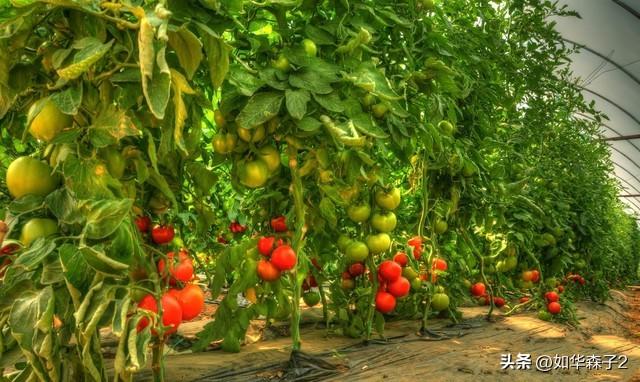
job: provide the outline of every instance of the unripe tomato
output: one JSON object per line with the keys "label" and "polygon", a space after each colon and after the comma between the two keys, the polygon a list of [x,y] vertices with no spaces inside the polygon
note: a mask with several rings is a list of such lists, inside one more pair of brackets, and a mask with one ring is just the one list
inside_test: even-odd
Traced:
{"label": "unripe tomato", "polygon": [[127,164],[125,159],[123,155],[114,146],[110,146],[100,150],[100,154],[106,165],[108,171],[111,176],[116,179],[119,179],[123,177]]}
{"label": "unripe tomato", "polygon": [[347,236],[343,234],[341,234],[338,239],[337,244],[338,249],[343,252],[345,252],[347,248],[352,242],[352,240]]}
{"label": "unripe tomato", "polygon": [[367,204],[360,205],[352,205],[347,208],[347,214],[350,219],[354,222],[359,223],[366,221],[369,217],[371,212],[371,207]]}
{"label": "unripe tomato", "polygon": [[280,215],[271,219],[270,224],[272,229],[276,232],[286,232],[288,229],[285,216]]}
{"label": "unripe tomato", "polygon": [[397,263],[402,267],[406,267],[409,261],[408,256],[403,252],[399,252],[395,254],[393,258],[393,261]]}
{"label": "unripe tomato", "polygon": [[391,244],[391,239],[389,235],[385,233],[378,233],[380,234],[369,235],[366,240],[367,242],[367,246],[370,252],[374,254],[378,254],[382,253],[386,251],[390,248]]}
{"label": "unripe tomato", "polygon": [[451,136],[455,133],[455,128],[449,121],[443,120],[438,123],[438,128],[442,133],[446,135]]}
{"label": "unripe tomato", "polygon": [[387,292],[382,291],[378,291],[375,298],[375,302],[376,310],[384,314],[389,313],[395,309],[396,303],[396,298],[391,294]]}
{"label": "unripe tomato", "polygon": [[373,228],[380,232],[386,233],[390,232],[394,230],[397,224],[397,220],[396,216],[393,212],[389,211],[384,213],[376,213],[372,216],[371,220],[371,224]]}
{"label": "unripe tomato", "polygon": [[481,296],[485,294],[486,290],[485,284],[481,282],[479,282],[472,285],[470,291],[472,295],[477,297]]}
{"label": "unripe tomato", "polygon": [[443,234],[447,231],[448,227],[448,225],[446,221],[438,218],[438,219],[435,220],[434,225],[434,232],[437,234]]}
{"label": "unripe tomato", "polygon": [[359,241],[354,241],[350,244],[349,244],[346,250],[346,254],[347,262],[350,263],[362,262],[368,258],[369,254],[369,249],[367,245]]}
{"label": "unripe tomato", "polygon": [[190,320],[198,316],[204,310],[204,292],[200,287],[194,284],[188,284],[178,294],[178,302],[180,303],[182,311],[182,320],[185,321]]}
{"label": "unripe tomato", "polygon": [[341,281],[341,287],[346,290],[351,290],[355,288],[355,281],[351,279],[344,279],[344,277]]}
{"label": "unripe tomato", "polygon": [[563,293],[564,291],[564,286],[562,285],[560,285],[556,288],[558,289],[558,293]]}
{"label": "unripe tomato", "polygon": [[214,112],[214,121],[217,127],[224,127],[226,123],[226,120],[222,112],[218,109],[217,108]]}
{"label": "unripe tomato", "polygon": [[246,142],[252,142],[254,143],[259,142],[264,139],[265,135],[265,129],[262,124],[257,126],[252,129],[247,129],[240,127],[237,128],[237,133],[240,139]]}
{"label": "unripe tomato", "polygon": [[280,270],[274,266],[271,262],[265,259],[262,259],[258,261],[257,269],[257,273],[260,278],[261,279],[268,282],[274,281],[280,278]]}
{"label": "unripe tomato", "polygon": [[348,269],[349,274],[353,277],[356,277],[362,275],[365,271],[365,267],[363,263],[358,262],[350,265]]}
{"label": "unripe tomato", "polygon": [[212,141],[212,145],[214,152],[219,154],[224,155],[231,153],[235,149],[237,142],[237,135],[230,133],[226,133],[219,132],[213,137]]}
{"label": "unripe tomato", "polygon": [[432,298],[431,301],[431,308],[436,311],[441,311],[447,309],[449,305],[449,298],[447,294],[443,293],[435,293]]}
{"label": "unripe tomato", "polygon": [[372,106],[372,112],[374,116],[375,117],[379,119],[383,118],[386,114],[388,110],[388,106],[382,103],[379,103]]}
{"label": "unripe tomato", "polygon": [[16,199],[30,194],[44,197],[56,189],[59,183],[59,177],[50,174],[54,170],[44,162],[33,158],[24,156],[16,159],[10,164],[6,171],[6,184],[10,194]]}
{"label": "unripe tomato", "polygon": [[303,300],[308,307],[312,307],[316,305],[320,302],[321,298],[320,293],[311,291],[303,294]]}
{"label": "unripe tomato", "polygon": [[524,271],[522,274],[522,280],[526,282],[531,281],[532,281],[533,275],[534,274],[530,271]]}
{"label": "unripe tomato", "polygon": [[559,314],[561,311],[561,305],[557,302],[550,302],[547,306],[547,308],[548,312],[554,315]]}
{"label": "unripe tomato", "polygon": [[447,262],[443,259],[439,258],[434,258],[432,261],[432,270],[435,270],[446,271],[448,268]]}
{"label": "unripe tomato", "polygon": [[411,279],[411,288],[416,291],[421,289],[422,285],[422,280],[418,277]]}
{"label": "unripe tomato", "polygon": [[396,281],[397,279],[401,277],[402,273],[402,267],[394,261],[386,260],[379,265],[378,269],[378,273],[383,280],[390,282]]}
{"label": "unripe tomato", "polygon": [[72,126],[72,117],[63,113],[57,108],[55,103],[48,98],[45,98],[33,103],[28,112],[28,120],[30,121],[29,130],[30,134],[35,138],[42,141],[49,142],[55,138],[64,128]]}
{"label": "unripe tomato", "polygon": [[394,188],[388,192],[386,192],[380,189],[376,191],[375,196],[375,200],[378,206],[384,209],[389,210],[393,210],[397,208],[400,204],[401,200],[400,190],[398,188]]}
{"label": "unripe tomato", "polygon": [[306,55],[310,57],[315,57],[317,53],[317,47],[313,40],[308,39],[304,39],[302,42]]}
{"label": "unripe tomato", "polygon": [[259,252],[264,256],[270,256],[273,250],[273,249],[275,242],[275,237],[271,236],[267,236],[269,237],[262,237],[258,240],[257,247]]}
{"label": "unripe tomato", "polygon": [[281,271],[286,271],[291,269],[295,267],[297,261],[297,257],[295,251],[288,245],[282,245],[274,250],[271,256],[271,261],[274,266]]}
{"label": "unripe tomato", "polygon": [[139,216],[135,218],[135,223],[139,231],[144,234],[148,232],[151,226],[152,221],[150,217],[146,216]]}
{"label": "unripe tomato", "polygon": [[408,295],[411,288],[411,285],[407,279],[403,277],[399,277],[398,279],[394,281],[389,283],[387,287],[387,291],[395,297],[400,298]]}
{"label": "unripe tomato", "polygon": [[266,164],[270,174],[274,174],[279,168],[281,164],[280,152],[274,147],[269,145],[263,147],[258,150],[258,155],[262,161]]}
{"label": "unripe tomato", "polygon": [[153,242],[159,245],[163,245],[169,243],[174,239],[175,233],[173,226],[167,226],[155,225],[152,229],[151,234]]}
{"label": "unripe tomato", "polygon": [[275,68],[285,72],[290,70],[290,65],[289,61],[285,56],[281,54],[276,60],[272,61],[272,66]]}
{"label": "unripe tomato", "polygon": [[269,175],[269,169],[266,163],[260,159],[247,162],[242,166],[240,167],[239,176],[240,183],[247,187],[252,188],[258,188],[264,186],[268,179]]}
{"label": "unripe tomato", "polygon": [[39,238],[45,238],[54,234],[58,233],[58,225],[57,221],[51,219],[39,218],[31,218],[22,228],[21,233],[20,240],[25,247],[27,247],[33,242]]}
{"label": "unripe tomato", "polygon": [[402,276],[410,280],[420,277],[417,271],[411,267],[405,267],[402,271]]}

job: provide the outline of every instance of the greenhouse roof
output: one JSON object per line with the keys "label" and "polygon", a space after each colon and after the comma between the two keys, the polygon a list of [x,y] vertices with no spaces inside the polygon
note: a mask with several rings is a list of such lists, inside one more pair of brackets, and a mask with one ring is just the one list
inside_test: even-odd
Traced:
{"label": "greenhouse roof", "polygon": [[572,67],[587,100],[594,100],[597,108],[610,118],[602,122],[602,134],[610,145],[611,157],[615,167],[615,175],[619,180],[623,189],[620,196],[633,212],[640,214],[640,0],[561,0],[559,4],[565,4],[580,14],[581,18],[568,17],[557,19],[557,29],[568,44],[577,44],[583,47],[579,53],[572,54]]}

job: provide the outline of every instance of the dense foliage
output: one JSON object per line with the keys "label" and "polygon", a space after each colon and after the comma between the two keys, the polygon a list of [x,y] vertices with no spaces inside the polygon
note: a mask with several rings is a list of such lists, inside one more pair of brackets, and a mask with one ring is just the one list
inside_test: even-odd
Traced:
{"label": "dense foliage", "polygon": [[[637,279],[640,239],[635,218],[623,212],[606,144],[599,139],[599,122],[605,117],[584,101],[567,67],[569,53],[549,18],[574,14],[543,1],[326,0],[201,0],[131,1],[14,0],[0,2],[0,161],[2,218],[7,224],[0,256],[0,370],[13,380],[106,380],[98,330],[108,327],[119,339],[114,367],[115,379],[130,380],[152,353],[155,380],[162,380],[163,346],[182,321],[198,317],[205,299],[193,273],[205,275],[211,298],[224,297],[213,318],[199,335],[194,350],[203,350],[213,341],[222,341],[223,349],[238,352],[251,319],[290,320],[294,351],[300,349],[299,301],[322,305],[327,327],[347,336],[370,338],[374,331],[383,336],[385,319],[421,319],[425,330],[434,314],[458,319],[457,306],[474,299],[493,308],[539,310],[539,318],[576,323],[572,301],[581,298],[606,299],[609,288]],[[240,293],[251,303],[238,304]]]}

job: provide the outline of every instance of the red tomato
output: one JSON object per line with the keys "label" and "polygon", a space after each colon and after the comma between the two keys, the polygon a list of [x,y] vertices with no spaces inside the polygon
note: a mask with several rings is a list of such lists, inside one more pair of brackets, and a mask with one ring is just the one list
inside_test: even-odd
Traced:
{"label": "red tomato", "polygon": [[264,256],[270,256],[273,250],[273,249],[275,242],[275,237],[271,236],[264,236],[266,237],[262,237],[258,240],[257,247],[259,252]]}
{"label": "red tomato", "polygon": [[316,269],[318,270],[322,270],[322,268],[318,260],[319,259],[313,258],[312,257],[311,262]]}
{"label": "red tomato", "polygon": [[356,277],[362,275],[365,271],[365,267],[363,263],[354,263],[349,266],[348,270],[349,274],[353,277]]}
{"label": "red tomato", "polygon": [[406,267],[408,263],[408,258],[405,252],[399,252],[398,253],[397,252],[393,258],[393,262],[394,261],[400,265],[402,267]]}
{"label": "red tomato", "polygon": [[146,233],[149,231],[152,222],[149,216],[139,216],[135,218],[135,223],[138,229],[141,233]]}
{"label": "red tomato", "polygon": [[423,251],[422,247],[414,247],[413,250],[413,255],[415,260],[420,260],[421,256],[423,252]]}
{"label": "red tomato", "polygon": [[[169,327],[165,332],[165,336],[176,332],[182,320],[182,311],[180,305],[175,297],[171,296],[169,293],[165,293],[161,298],[162,310],[162,322],[165,327]],[[155,297],[151,294],[144,296],[138,304],[138,309],[147,310],[156,313],[158,312],[157,303]],[[145,316],[138,323],[137,328],[138,333],[149,325],[149,321]],[[155,334],[155,330],[151,332]]]}
{"label": "red tomato", "polygon": [[532,276],[531,281],[535,283],[537,283],[540,279],[540,274],[538,270],[532,270],[531,272]]}
{"label": "red tomato", "polygon": [[277,280],[280,276],[280,270],[274,266],[271,262],[265,259],[260,259],[257,265],[257,273],[260,278],[261,279],[268,282]]}
{"label": "red tomato", "polygon": [[341,278],[344,280],[348,280],[352,279],[352,277],[350,273],[346,271],[344,273],[343,271]]}
{"label": "red tomato", "polygon": [[505,304],[505,299],[501,297],[494,297],[493,300],[494,305],[499,308],[504,306]]}
{"label": "red tomato", "polygon": [[200,287],[194,284],[188,284],[179,293],[177,298],[182,310],[182,321],[190,320],[198,316],[202,311],[204,307],[204,292]]}
{"label": "red tomato", "polygon": [[241,233],[245,232],[247,227],[238,223],[237,221],[233,221],[229,226],[229,230],[233,233]]}
{"label": "red tomato", "polygon": [[385,260],[379,265],[378,269],[378,273],[381,278],[386,281],[394,281],[401,277],[402,271],[401,266],[397,263],[393,261],[389,260]]}
{"label": "red tomato", "polygon": [[167,292],[167,294],[179,300],[180,290],[174,288],[170,288]]}
{"label": "red tomato", "polygon": [[284,245],[279,247],[274,250],[271,257],[271,261],[275,267],[282,271],[289,270],[295,267],[297,261],[297,257],[295,251],[288,245]]}
{"label": "red tomato", "polygon": [[[183,282],[187,282],[193,280],[194,270],[192,261],[187,252],[183,250],[180,250],[178,259],[175,259],[175,254],[172,252],[167,253],[168,271],[172,278],[172,279]],[[165,260],[161,258],[158,262],[158,273],[161,275],[165,275]]]}
{"label": "red tomato", "polygon": [[270,223],[272,228],[275,232],[285,232],[288,230],[286,222],[286,218],[281,215],[276,217],[272,218]]}
{"label": "red tomato", "polygon": [[555,302],[559,301],[559,295],[555,292],[551,291],[546,293],[545,294],[544,296],[548,303],[549,302]]}
{"label": "red tomato", "polygon": [[310,287],[318,287],[318,284],[316,278],[312,275],[308,275],[307,279],[306,280]]}
{"label": "red tomato", "polygon": [[395,297],[399,298],[408,295],[411,287],[410,283],[407,279],[403,277],[399,277],[398,279],[388,284],[387,289],[388,292]]}
{"label": "red tomato", "polygon": [[547,306],[547,308],[548,312],[554,315],[559,314],[561,311],[561,305],[557,302],[550,302]]}
{"label": "red tomato", "polygon": [[165,226],[155,225],[152,229],[151,234],[153,242],[159,245],[170,243],[173,239],[175,235],[174,227],[170,226]]}
{"label": "red tomato", "polygon": [[485,294],[486,290],[485,284],[481,282],[480,282],[473,284],[470,289],[470,291],[472,295],[477,297],[481,296]]}
{"label": "red tomato", "polygon": [[557,288],[559,293],[563,293],[564,291],[564,287],[563,285],[559,285]]}
{"label": "red tomato", "polygon": [[419,236],[415,236],[410,239],[409,238],[408,245],[409,245],[415,248],[417,247],[421,247],[422,245],[422,238]]}
{"label": "red tomato", "polygon": [[446,271],[448,268],[448,266],[445,260],[440,258],[434,258],[432,262],[432,269],[435,270]]}
{"label": "red tomato", "polygon": [[529,301],[531,299],[527,296],[524,296],[520,298],[519,301],[520,303],[524,303]]}
{"label": "red tomato", "polygon": [[394,310],[396,305],[396,298],[392,294],[382,291],[378,291],[376,295],[375,301],[376,309],[380,312],[384,314],[388,313]]}
{"label": "red tomato", "polygon": [[228,244],[228,241],[222,236],[218,236],[217,241],[219,243],[224,244]]}

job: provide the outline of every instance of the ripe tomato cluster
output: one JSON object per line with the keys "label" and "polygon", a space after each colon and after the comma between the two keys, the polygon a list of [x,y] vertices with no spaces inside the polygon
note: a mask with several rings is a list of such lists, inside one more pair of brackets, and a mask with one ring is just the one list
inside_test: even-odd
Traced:
{"label": "ripe tomato cluster", "polygon": [[[408,279],[402,276],[402,265],[396,261],[388,260],[384,260],[378,267],[378,278],[380,285],[375,299],[376,309],[382,313],[389,313],[395,309],[397,298],[402,298],[408,295],[411,288],[411,284]],[[397,259],[406,264],[404,257],[396,255]]]}
{"label": "ripe tomato cluster", "polygon": [[247,228],[246,226],[241,224],[236,221],[232,221],[229,226],[229,230],[233,233],[243,233],[245,232]]}
{"label": "ripe tomato cluster", "polygon": [[[486,306],[490,304],[491,300],[489,295],[486,291],[486,287],[484,283],[478,282],[470,286],[470,292],[473,297],[477,298],[478,303]],[[493,302],[496,307],[501,308],[506,304],[506,300],[502,297],[498,296],[493,296]]]}
{"label": "ripe tomato cluster", "polygon": [[[297,262],[297,255],[291,246],[285,243],[283,239],[278,239],[274,236],[263,236],[258,239],[257,246],[258,252],[265,257],[258,261],[257,268],[257,275],[264,281],[271,282],[280,278],[282,272],[290,270],[294,268]],[[284,215],[271,219],[271,226],[274,231],[279,233],[288,231]]]}

